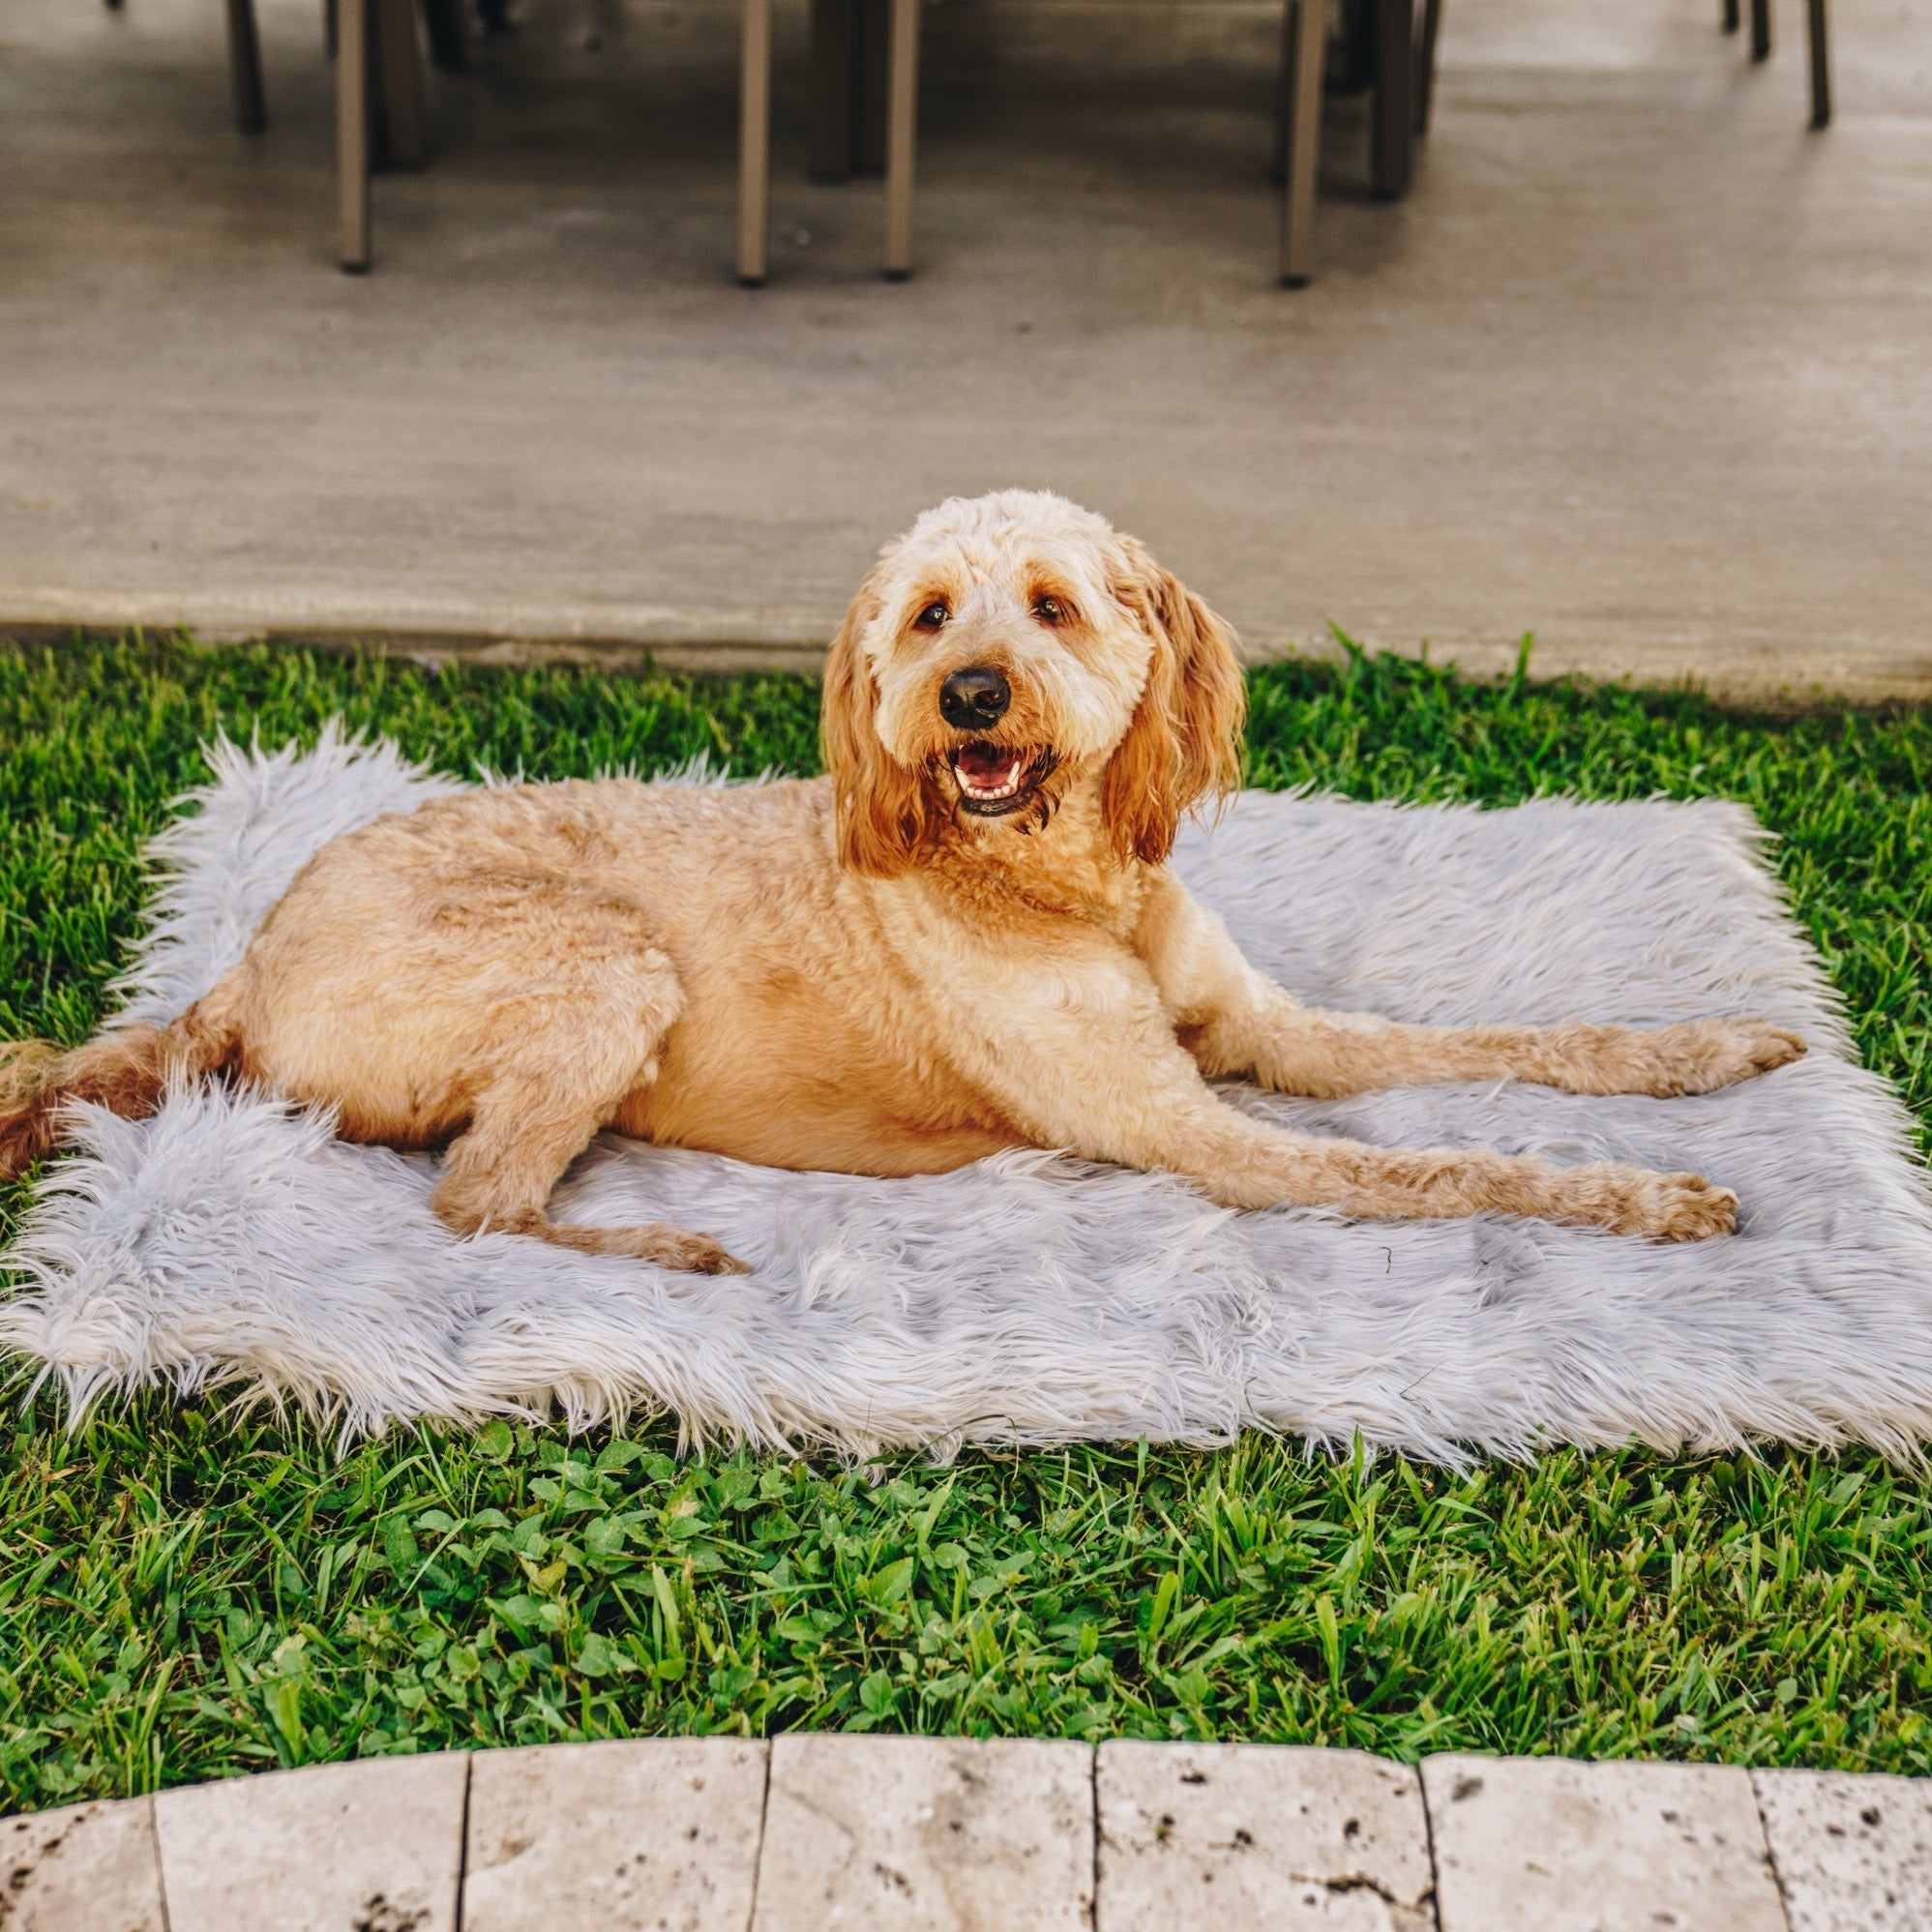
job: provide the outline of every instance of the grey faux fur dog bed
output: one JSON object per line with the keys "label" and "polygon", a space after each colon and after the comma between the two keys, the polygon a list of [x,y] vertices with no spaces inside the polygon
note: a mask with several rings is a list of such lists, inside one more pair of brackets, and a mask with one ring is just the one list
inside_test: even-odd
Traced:
{"label": "grey faux fur dog bed", "polygon": [[[1826,981],[1758,860],[1754,821],[1734,805],[1534,803],[1507,811],[1394,808],[1251,792],[1209,833],[1189,833],[1174,861],[1257,964],[1310,1001],[1440,1023],[1582,1018],[1648,1024],[1712,1013],[1758,1011],[1807,1035],[1811,1056],[1764,1079],[1698,1099],[1591,1098],[1511,1085],[1403,1089],[1323,1104],[1244,1093],[1240,1103],[1312,1128],[1404,1144],[1457,1143],[1703,1172],[1742,1197],[1739,1234],[1680,1248],[1521,1221],[1352,1224],[1319,1211],[1230,1214],[1169,1179],[1019,1153],[938,1177],[885,1181],[752,1169],[711,1156],[606,1141],[564,1184],[572,1218],[616,1223],[662,1218],[714,1233],[756,1265],[750,1278],[698,1278],[496,1234],[459,1244],[428,1211],[433,1162],[336,1143],[323,1121],[221,1089],[177,1092],[151,1121],[91,1117],[84,1153],[54,1168],[10,1261],[26,1289],[0,1310],[0,1343],[63,1382],[74,1406],[147,1382],[217,1383],[296,1402],[354,1434],[419,1417],[560,1412],[574,1427],[634,1412],[670,1411],[690,1436],[843,1449],[1140,1437],[1215,1443],[1249,1426],[1450,1460],[1561,1443],[1715,1447],[1756,1438],[1870,1442],[1897,1455],[1932,1432],[1932,1204],[1889,1091],[1850,1061]],[[311,754],[217,752],[199,809],[159,842],[167,876],[130,985],[130,1017],[169,1018],[215,981],[303,861],[328,837],[452,788],[375,747],[330,735]]]}

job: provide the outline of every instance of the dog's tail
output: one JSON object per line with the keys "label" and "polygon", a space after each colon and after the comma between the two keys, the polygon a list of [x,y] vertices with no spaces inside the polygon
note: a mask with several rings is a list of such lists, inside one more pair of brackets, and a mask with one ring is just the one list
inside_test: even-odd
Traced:
{"label": "dog's tail", "polygon": [[104,1032],[79,1048],[68,1052],[41,1039],[0,1044],[0,1180],[12,1179],[53,1151],[69,1135],[69,1102],[90,1102],[130,1119],[155,1113],[171,1079],[215,1073],[232,1063],[239,1041],[234,1029],[203,1011],[204,1002],[163,1028],[139,1024]]}

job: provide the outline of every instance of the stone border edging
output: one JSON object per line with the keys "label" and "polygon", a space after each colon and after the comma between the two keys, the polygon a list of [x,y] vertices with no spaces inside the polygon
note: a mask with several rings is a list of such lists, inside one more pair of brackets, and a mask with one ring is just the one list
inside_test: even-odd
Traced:
{"label": "stone border edging", "polygon": [[1411,1768],[1359,1752],[1272,1745],[970,1739],[793,1733],[774,1740],[655,1739],[387,1758],[250,1776],[0,1821],[0,1924],[19,1932],[1893,1932],[1932,1926],[1932,1780],[1715,1766],[1443,1755]]}

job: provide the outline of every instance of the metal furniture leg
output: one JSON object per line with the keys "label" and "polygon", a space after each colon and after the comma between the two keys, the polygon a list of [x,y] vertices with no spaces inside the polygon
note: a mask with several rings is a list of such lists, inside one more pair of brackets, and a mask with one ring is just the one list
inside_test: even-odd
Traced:
{"label": "metal furniture leg", "polygon": [[374,0],[379,119],[381,159],[387,166],[405,168],[421,168],[428,161],[428,111],[421,49],[417,37],[414,0]]}
{"label": "metal furniture leg", "polygon": [[1722,16],[1722,27],[1724,32],[1728,34],[1739,32],[1741,22],[1741,13],[1740,0],[1723,0]]}
{"label": "metal furniture leg", "polygon": [[1301,288],[1311,281],[1317,180],[1319,170],[1327,17],[1327,0],[1288,0],[1284,10],[1284,154],[1286,174],[1278,272],[1282,285]]}
{"label": "metal furniture leg", "polygon": [[1828,0],[1808,0],[1809,47],[1812,106],[1810,125],[1814,129],[1822,129],[1830,123],[1832,108],[1828,7]]}
{"label": "metal furniture leg", "polygon": [[1432,109],[1442,6],[1442,0],[1425,0],[1421,30],[1415,63],[1415,127],[1418,137],[1427,134]]}
{"label": "metal furniture leg", "polygon": [[348,273],[366,273],[371,263],[370,178],[370,0],[338,0],[336,77],[339,256],[341,267]]}
{"label": "metal furniture leg", "polygon": [[226,15],[232,84],[237,124],[243,134],[260,133],[267,125],[265,95],[258,28],[253,0],[227,0]]}
{"label": "metal furniture leg", "polygon": [[737,243],[737,278],[744,286],[755,287],[764,283],[768,267],[772,36],[772,0],[743,0],[741,33],[740,121]]}
{"label": "metal furniture leg", "polygon": [[885,210],[884,272],[889,280],[905,280],[911,274],[911,246],[917,115],[920,0],[891,0],[889,45],[889,74],[886,95]]}
{"label": "metal furniture leg", "polygon": [[1762,63],[1770,56],[1772,42],[1770,0],[1751,0],[1752,45],[1752,59]]}
{"label": "metal furniture leg", "polygon": [[1372,188],[1380,198],[1396,199],[1407,193],[1414,179],[1416,112],[1414,104],[1415,55],[1414,0],[1374,0],[1376,35],[1376,72],[1372,124]]}

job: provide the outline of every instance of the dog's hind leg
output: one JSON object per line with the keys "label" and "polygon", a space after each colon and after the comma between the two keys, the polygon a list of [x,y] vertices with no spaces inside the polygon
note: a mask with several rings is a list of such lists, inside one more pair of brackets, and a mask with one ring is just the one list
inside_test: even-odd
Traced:
{"label": "dog's hind leg", "polygon": [[465,1236],[488,1231],[522,1234],[581,1252],[636,1257],[669,1267],[714,1273],[747,1271],[715,1238],[663,1223],[609,1228],[552,1222],[546,1209],[549,1197],[570,1163],[612,1116],[623,1098],[653,1079],[659,1046],[682,1008],[681,991],[669,961],[652,948],[633,956],[596,961],[594,972],[567,976],[551,991],[524,996],[498,1016],[494,1044],[464,1072],[473,1096],[467,1128],[451,1145],[431,1205],[447,1226]]}

